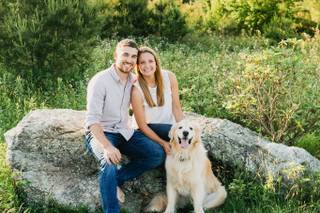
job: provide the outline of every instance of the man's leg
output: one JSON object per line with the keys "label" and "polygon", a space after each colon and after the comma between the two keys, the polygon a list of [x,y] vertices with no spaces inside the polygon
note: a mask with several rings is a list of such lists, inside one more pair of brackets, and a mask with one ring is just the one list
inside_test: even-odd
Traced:
{"label": "man's leg", "polygon": [[[117,198],[117,165],[107,163],[103,155],[104,155],[101,145],[96,141],[94,139],[90,133],[86,135],[86,143],[88,150],[92,152],[100,164],[99,183],[101,198],[102,202],[102,206],[105,213],[119,213],[120,209],[119,202]],[[120,143],[122,142],[123,138],[120,134],[106,133],[105,134],[108,139],[114,146],[118,148]]]}
{"label": "man's leg", "polygon": [[122,153],[123,153],[129,157],[130,161],[129,163],[121,167],[121,168],[118,172],[118,183],[120,187],[125,181],[130,180],[140,175],[144,172],[151,169],[155,168],[163,164],[166,156],[162,146],[148,138],[140,131],[135,131],[131,139],[125,143],[121,143],[119,147]]}

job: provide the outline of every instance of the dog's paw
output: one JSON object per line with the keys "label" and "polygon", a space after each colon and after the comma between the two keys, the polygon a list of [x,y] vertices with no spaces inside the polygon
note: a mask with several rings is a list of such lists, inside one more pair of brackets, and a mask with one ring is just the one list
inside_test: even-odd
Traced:
{"label": "dog's paw", "polygon": [[175,213],[175,211],[174,210],[170,210],[166,209],[164,213]]}
{"label": "dog's paw", "polygon": [[147,212],[161,212],[162,210],[161,209],[148,206],[149,207],[147,207],[142,211]]}
{"label": "dog's paw", "polygon": [[165,194],[163,193],[158,193],[150,202],[146,208],[145,207],[144,212],[162,212],[165,208],[167,204],[167,199]]}

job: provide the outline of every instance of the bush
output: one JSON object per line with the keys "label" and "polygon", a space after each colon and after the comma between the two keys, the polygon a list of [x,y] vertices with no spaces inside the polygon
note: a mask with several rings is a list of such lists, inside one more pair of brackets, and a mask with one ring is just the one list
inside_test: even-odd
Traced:
{"label": "bush", "polygon": [[[249,32],[253,32],[257,30],[262,31],[263,26],[271,22],[272,18],[275,16],[284,16],[280,12],[279,4],[283,3],[276,0],[269,0],[271,1],[259,0],[256,1],[252,0],[247,1],[245,0],[240,0],[238,1],[236,0],[231,3],[231,10],[241,29],[244,29]],[[288,11],[292,10],[293,2],[292,0],[283,0],[288,3],[287,7],[286,7]]]}
{"label": "bush", "polygon": [[97,31],[97,21],[95,9],[87,5],[85,0],[81,0],[59,1],[55,0],[35,1],[24,0],[20,1],[12,0],[8,3],[5,3],[5,13],[2,17],[4,22],[1,23],[0,40],[0,47],[1,49],[0,58],[7,70],[26,79],[38,81],[47,78],[54,78],[61,77],[69,79],[79,78],[83,72]]}
{"label": "bush", "polygon": [[210,3],[207,7],[208,9],[204,25],[207,30],[217,30],[221,32],[235,32],[240,33],[243,29],[246,33],[253,34],[259,32],[269,38],[279,41],[286,38],[295,37],[301,32],[312,33],[312,29],[316,28],[316,23],[310,19],[311,18],[304,14],[310,14],[310,10],[304,9],[299,5],[302,1],[300,0],[271,0],[267,1],[263,0],[229,0],[225,1],[217,1],[213,2],[209,1]]}
{"label": "bush", "polygon": [[188,30],[185,18],[182,14],[178,5],[174,1],[166,0],[154,0],[150,6],[151,14],[149,25],[153,30],[154,34],[161,37],[165,37],[172,41],[175,41],[183,37],[188,31]]}
{"label": "bush", "polygon": [[147,9],[148,4],[148,0],[111,0],[106,3],[103,14],[103,25],[101,34],[102,38],[110,37],[115,36],[123,37],[134,36],[146,36],[153,33],[150,29],[148,23],[149,16],[150,14],[148,8]]}
{"label": "bush", "polygon": [[285,38],[290,37],[295,37],[296,35],[296,31],[291,27],[294,25],[294,21],[291,19],[290,19],[283,17],[272,17],[269,24],[265,24],[262,28],[262,32],[263,32],[265,37],[270,38],[271,38],[274,40],[279,41]]}
{"label": "bush", "polygon": [[174,1],[158,0],[150,2],[146,0],[128,0],[130,1],[122,0],[112,0],[107,3],[104,12],[104,21],[102,33],[103,38],[107,37],[118,36],[118,37],[143,36],[155,35],[161,37],[167,38],[168,40],[175,41],[182,37],[188,32],[185,18],[180,11],[179,7]]}
{"label": "bush", "polygon": [[285,70],[270,66],[264,63],[270,60],[270,55],[265,55],[266,58],[262,58],[248,57],[245,62],[243,72],[237,76],[233,76],[229,79],[230,81],[229,86],[233,85],[233,93],[229,95],[226,107],[236,115],[246,118],[249,125],[254,126],[265,135],[268,135],[272,141],[282,141],[287,134],[287,131],[292,121],[293,115],[297,111],[298,107],[291,98],[290,87],[291,85],[287,85],[289,76],[287,74]]}
{"label": "bush", "polygon": [[263,0],[253,1],[246,1],[242,0],[240,1],[235,1],[231,4],[232,12],[236,19],[239,27],[251,33],[257,31],[262,32],[267,38],[271,38],[277,41],[288,38],[297,36],[299,32],[305,32],[312,33],[312,29],[316,26],[316,23],[306,17],[306,15],[302,16],[301,14],[307,14],[311,11],[301,9],[302,0],[280,0],[282,1],[275,0],[267,1]]}
{"label": "bush", "polygon": [[320,159],[320,137],[313,133],[309,133],[301,137],[295,144],[297,146],[303,148],[309,152],[311,154],[319,159]]}
{"label": "bush", "polygon": [[182,13],[185,18],[188,27],[190,31],[195,33],[199,32],[202,33],[205,31],[204,26],[205,13],[208,6],[208,4],[206,0],[198,0],[196,1],[190,1],[187,3],[181,4],[179,5],[181,13]]}
{"label": "bush", "polygon": [[226,1],[218,0],[213,2],[208,6],[208,10],[205,14],[204,25],[206,31],[214,31],[224,33],[234,34],[240,32],[240,28],[237,24],[236,20],[234,18],[231,14],[232,9],[231,9],[230,5],[230,1]]}
{"label": "bush", "polygon": [[[265,51],[261,54],[242,55],[242,62],[239,62],[239,72],[234,72],[226,79],[226,90],[229,94],[224,102],[227,109],[237,118],[236,121],[243,123],[269,137],[272,141],[285,143],[290,145],[299,137],[306,132],[312,132],[317,130],[319,126],[320,113],[318,109],[319,99],[317,95],[319,92],[319,81],[317,77],[316,66],[318,56],[310,57],[311,54],[299,52],[297,49],[293,55],[292,50],[287,50],[280,48],[270,51]],[[309,57],[308,64],[302,61]]]}

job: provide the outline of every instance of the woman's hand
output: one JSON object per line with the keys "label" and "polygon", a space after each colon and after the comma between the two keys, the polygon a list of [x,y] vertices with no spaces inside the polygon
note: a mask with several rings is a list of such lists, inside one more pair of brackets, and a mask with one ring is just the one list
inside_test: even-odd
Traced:
{"label": "woman's hand", "polygon": [[162,146],[167,156],[168,155],[169,155],[171,151],[171,148],[169,143],[167,142],[163,143],[162,142]]}

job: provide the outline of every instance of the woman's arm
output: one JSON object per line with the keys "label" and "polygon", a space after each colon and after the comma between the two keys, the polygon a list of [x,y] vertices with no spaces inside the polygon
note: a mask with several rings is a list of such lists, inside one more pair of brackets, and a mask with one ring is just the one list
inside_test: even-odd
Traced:
{"label": "woman's arm", "polygon": [[168,154],[170,153],[170,147],[168,142],[160,138],[147,124],[145,120],[145,117],[143,105],[143,100],[139,91],[136,87],[133,86],[131,94],[131,103],[134,115],[139,128],[144,134],[154,141],[158,143],[163,147],[164,151]]}
{"label": "woman's arm", "polygon": [[179,95],[178,83],[176,77],[172,72],[167,72],[169,73],[169,77],[171,86],[172,100],[172,106],[173,114],[175,118],[176,122],[177,122],[181,121],[184,117],[182,109],[180,102]]}

